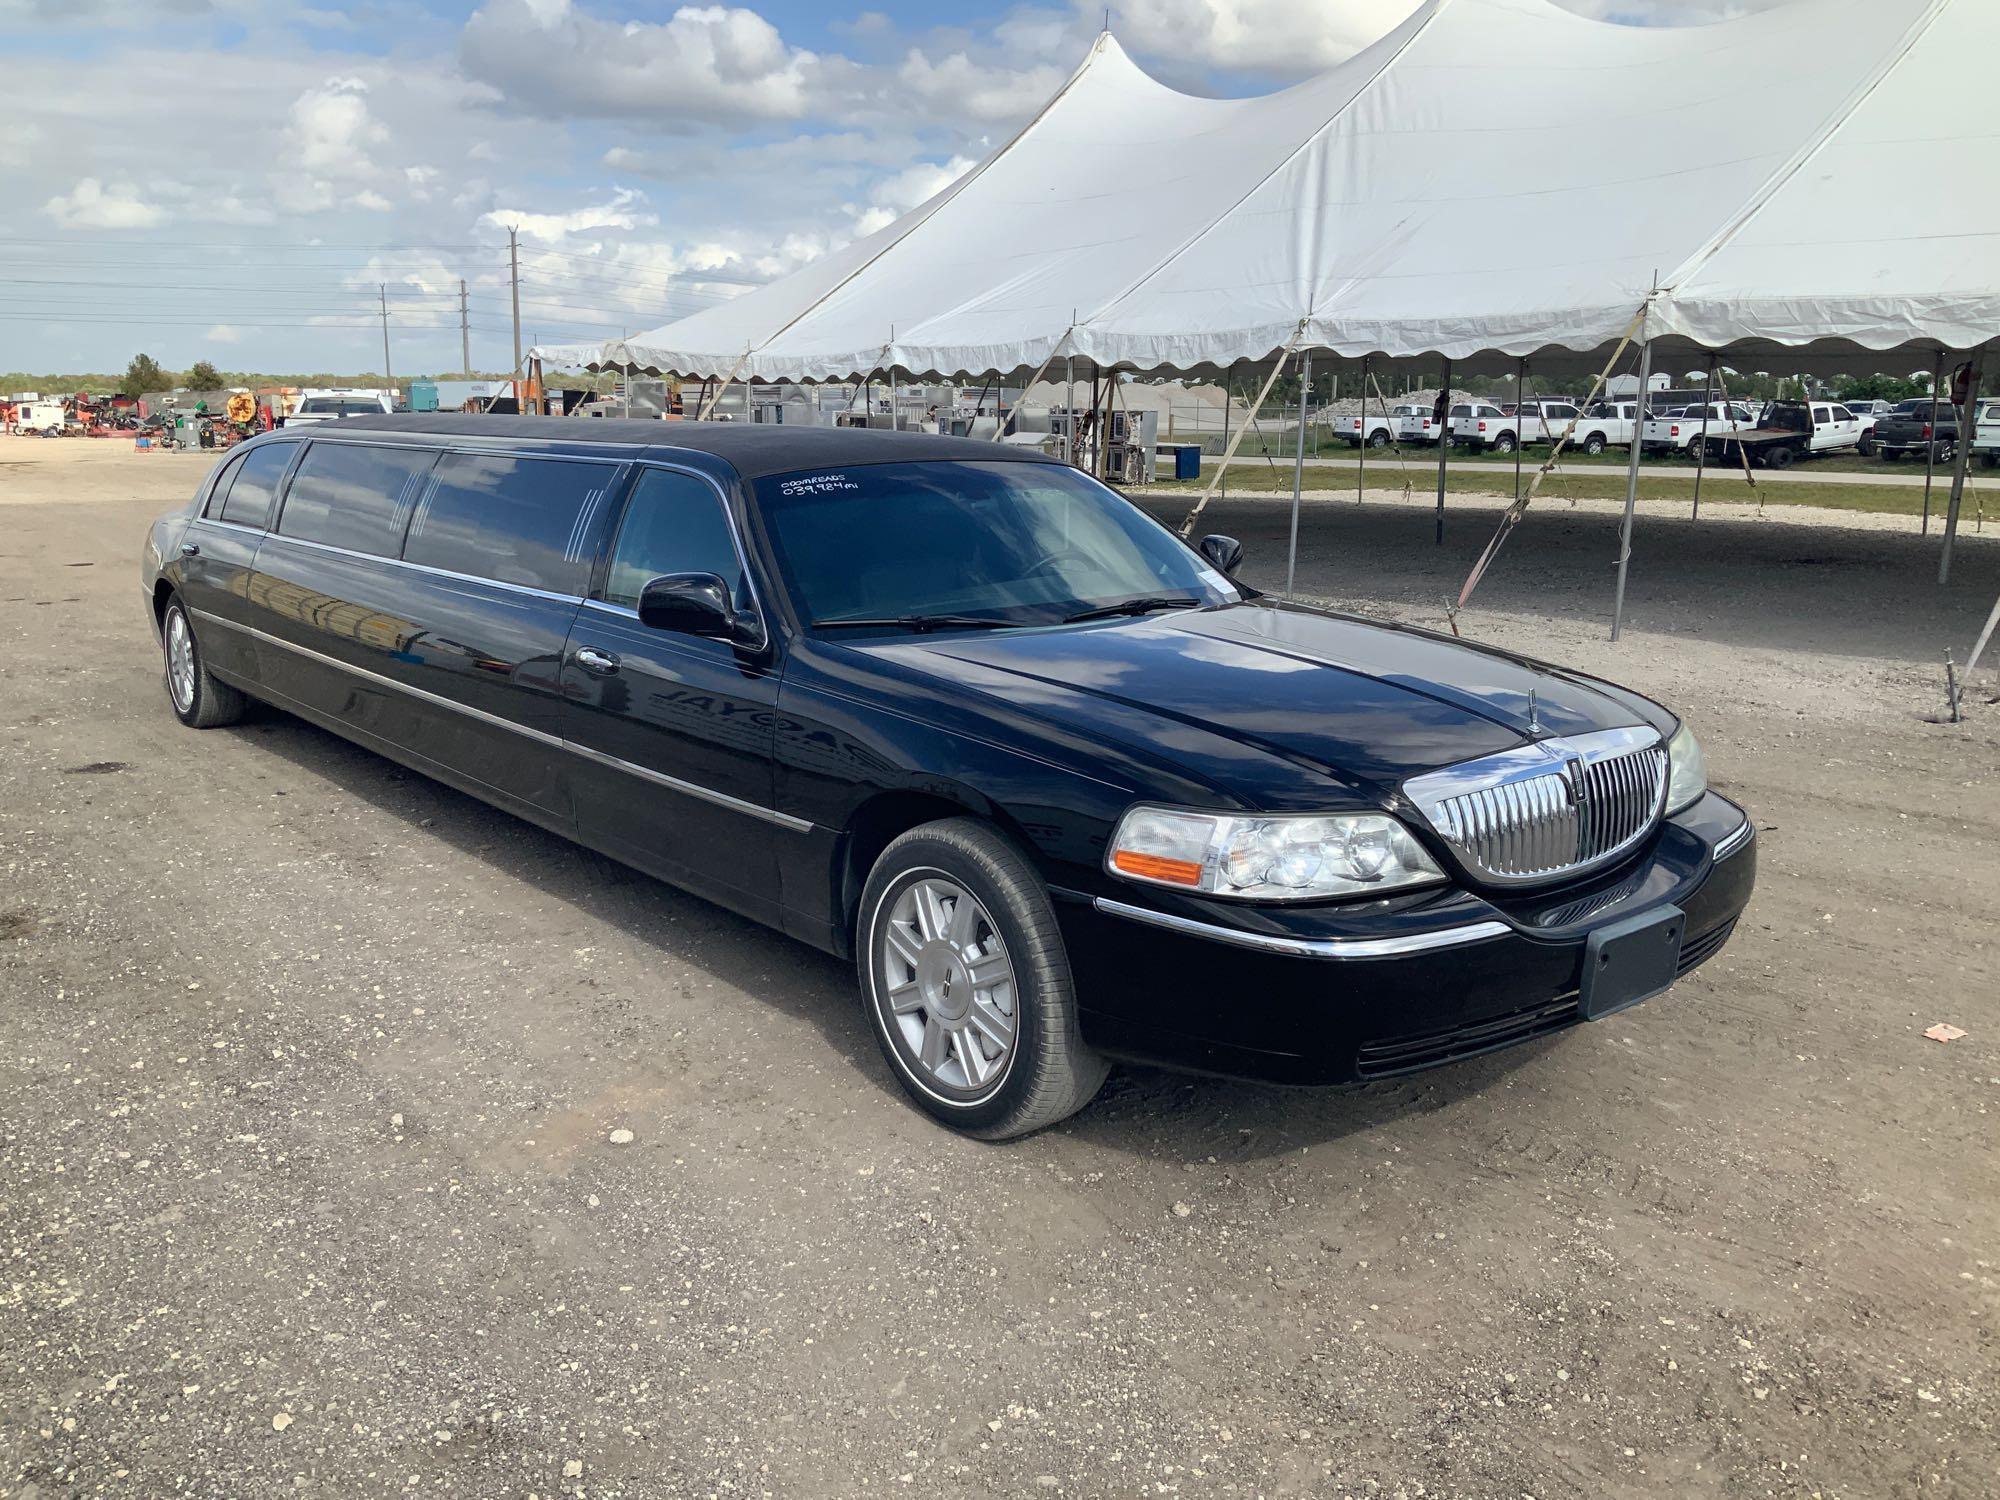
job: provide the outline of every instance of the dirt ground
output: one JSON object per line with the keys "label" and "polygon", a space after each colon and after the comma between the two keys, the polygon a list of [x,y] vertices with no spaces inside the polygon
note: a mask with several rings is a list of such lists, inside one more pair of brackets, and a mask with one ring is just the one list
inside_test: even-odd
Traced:
{"label": "dirt ground", "polygon": [[[1714,783],[1752,808],[1763,835],[1761,888],[1731,947],[1668,994],[1606,1023],[1401,1083],[1300,1092],[1126,1070],[1074,1121],[1009,1147],[950,1137],[904,1104],[864,1027],[848,969],[272,712],[201,735],[170,717],[135,575],[145,522],[193,488],[205,462],[98,443],[9,440],[0,454],[0,1495],[1304,1495],[1367,1497],[1991,1496],[1999,1489],[2000,715],[1989,673],[1959,727],[1940,723],[1944,647],[1961,657],[2000,586],[1997,540],[1968,535],[1949,590],[1934,587],[1935,546],[1902,517],[1649,509],[1638,530],[1627,637],[1607,643],[1614,510],[1546,505],[1517,534],[1463,622],[1468,632],[1617,677],[1686,710],[1705,738]],[[1426,505],[1312,501],[1300,590],[1384,616],[1434,623],[1491,529],[1493,505],[1454,497],[1447,546],[1433,547]],[[1250,581],[1282,586],[1285,504],[1239,499],[1208,518],[1248,542]],[[1945,1020],[1970,1034],[1943,1046],[1922,1033]]]}

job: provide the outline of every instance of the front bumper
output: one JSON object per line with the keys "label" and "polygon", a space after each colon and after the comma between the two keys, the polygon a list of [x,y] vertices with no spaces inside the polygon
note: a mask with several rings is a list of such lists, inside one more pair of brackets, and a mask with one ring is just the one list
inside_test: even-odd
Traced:
{"label": "front bumper", "polygon": [[1084,1040],[1110,1056],[1192,1070],[1285,1083],[1348,1083],[1406,1073],[1563,1029],[1581,1019],[1578,998],[1582,960],[1593,929],[1671,904],[1685,913],[1680,974],[1719,952],[1750,898],[1755,878],[1755,832],[1741,808],[1712,792],[1662,826],[1637,855],[1609,871],[1560,890],[1486,897],[1461,889],[1369,907],[1269,908],[1185,898],[1171,904],[1135,887],[1131,898],[1058,891],[1057,913],[1077,983]]}

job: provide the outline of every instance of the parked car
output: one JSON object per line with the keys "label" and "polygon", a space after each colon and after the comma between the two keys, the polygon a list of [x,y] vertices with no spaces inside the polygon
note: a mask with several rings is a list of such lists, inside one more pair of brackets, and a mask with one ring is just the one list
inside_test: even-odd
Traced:
{"label": "parked car", "polygon": [[1873,433],[1875,450],[1887,461],[1930,449],[1935,463],[1948,463],[1954,458],[1959,422],[1958,408],[1949,402],[1926,397],[1898,403],[1889,415],[1879,418]]}
{"label": "parked car", "polygon": [[1779,403],[1770,404],[1756,428],[1743,432],[1717,433],[1712,429],[1705,441],[1706,462],[1713,464],[1747,463],[1770,468],[1786,468],[1797,460],[1857,446],[1860,424],[1836,404],[1824,402],[1802,403]]}
{"label": "parked car", "polygon": [[1393,442],[1414,441],[1427,422],[1430,408],[1411,404],[1399,404],[1384,410],[1380,408],[1341,420],[1340,435],[1351,446],[1358,448],[1364,444],[1377,448],[1388,446]]}
{"label": "parked car", "polygon": [[1752,428],[1755,424],[1751,410],[1747,403],[1716,401],[1679,408],[1663,416],[1648,417],[1642,425],[1641,440],[1644,450],[1691,454],[1697,451],[1700,441],[1710,432]]}
{"label": "parked car", "polygon": [[1476,450],[1488,448],[1503,454],[1512,452],[1519,446],[1552,442],[1579,413],[1575,403],[1556,401],[1526,401],[1517,412],[1512,405],[1477,402],[1453,406],[1450,427],[1453,442]]}
{"label": "parked car", "polygon": [[1991,468],[2000,467],[2000,401],[1983,405],[1977,420],[1971,452],[1978,457],[1983,467]]}
{"label": "parked car", "polygon": [[1637,434],[1642,415],[1641,405],[1635,402],[1596,402],[1587,408],[1577,422],[1570,444],[1591,456],[1601,454],[1609,446],[1631,446]]}
{"label": "parked car", "polygon": [[1601,1018],[1658,993],[1726,943],[1755,882],[1755,833],[1741,808],[1707,788],[1700,747],[1674,713],[1626,689],[1491,648],[1269,597],[1233,579],[1243,549],[1218,535],[1192,548],[1098,481],[1035,452],[956,438],[820,427],[425,415],[363,417],[249,439],[146,538],[141,584],[176,717],[196,729],[229,722],[256,698],[856,964],[867,1022],[900,1085],[939,1121],[989,1139],[1037,1129],[1084,1105],[1117,1057],[1301,1084],[1386,1078]]}
{"label": "parked car", "polygon": [[347,417],[393,413],[393,397],[389,392],[357,389],[349,390],[309,390],[301,393],[300,405],[280,423],[289,427],[306,426]]}
{"label": "parked car", "polygon": [[1858,451],[1864,456],[1872,456],[1876,451],[1875,430],[1880,420],[1892,410],[1891,403],[1881,399],[1871,399],[1864,401],[1850,401],[1841,403],[1859,424]]}

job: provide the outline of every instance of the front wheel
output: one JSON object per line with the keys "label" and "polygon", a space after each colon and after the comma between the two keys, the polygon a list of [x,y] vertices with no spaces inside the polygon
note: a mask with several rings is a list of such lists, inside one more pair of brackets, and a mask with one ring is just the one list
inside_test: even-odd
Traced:
{"label": "front wheel", "polygon": [[1582,445],[1583,451],[1586,455],[1594,457],[1602,454],[1607,446],[1606,440],[1602,434],[1593,432],[1585,438]]}
{"label": "front wheel", "polygon": [[906,1092],[934,1118],[968,1135],[994,1140],[1024,1135],[1066,1118],[1091,1100],[1109,1066],[1083,1043],[1069,964],[1046,887],[1020,850],[993,827],[970,818],[952,818],[914,828],[889,843],[868,877],[860,903],[856,947],[863,998],[886,1058]]}
{"label": "front wheel", "polygon": [[170,705],[181,722],[189,727],[208,728],[235,722],[242,717],[246,702],[244,693],[214,678],[206,669],[187,609],[177,597],[169,601],[162,619],[162,641]]}
{"label": "front wheel", "polygon": [[1863,434],[1857,446],[1859,454],[1864,457],[1873,456],[1876,451],[1876,441],[1872,431]]}

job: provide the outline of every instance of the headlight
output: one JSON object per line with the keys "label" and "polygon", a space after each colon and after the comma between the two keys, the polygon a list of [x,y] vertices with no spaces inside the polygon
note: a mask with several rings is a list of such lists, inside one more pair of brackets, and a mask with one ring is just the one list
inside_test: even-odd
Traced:
{"label": "headlight", "polygon": [[1381,814],[1248,816],[1189,812],[1141,806],[1127,811],[1114,834],[1105,861],[1111,873],[1136,881],[1209,894],[1266,901],[1293,901],[1358,894],[1377,894],[1398,888],[1443,880],[1443,872],[1398,820]]}
{"label": "headlight", "polygon": [[1707,789],[1704,757],[1697,740],[1684,721],[1669,741],[1670,776],[1665,810],[1668,815],[1678,812],[1698,800]]}

